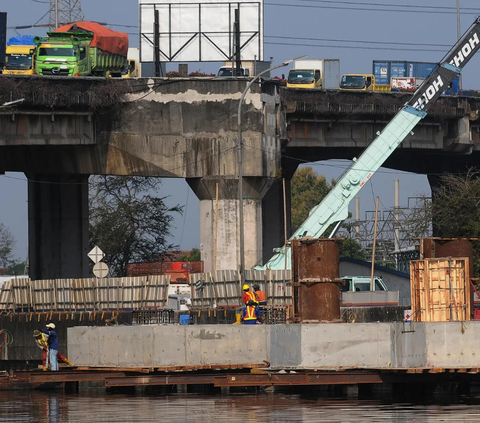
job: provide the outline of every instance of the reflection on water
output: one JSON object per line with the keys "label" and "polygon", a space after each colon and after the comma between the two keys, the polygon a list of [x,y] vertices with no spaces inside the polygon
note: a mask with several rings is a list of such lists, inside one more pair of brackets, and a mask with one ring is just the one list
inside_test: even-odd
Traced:
{"label": "reflection on water", "polygon": [[202,395],[181,393],[164,395],[144,395],[106,394],[104,389],[85,389],[76,395],[64,395],[57,391],[24,391],[0,392],[0,422],[36,422],[49,423],[72,422],[158,422],[162,421],[175,423],[227,421],[232,423],[277,422],[336,422],[340,423],[359,422],[480,422],[480,399],[474,398],[457,399],[453,402],[443,399],[427,404],[397,403],[381,400],[354,400],[343,398],[332,399],[316,398],[312,395],[307,396],[280,394],[232,394]]}

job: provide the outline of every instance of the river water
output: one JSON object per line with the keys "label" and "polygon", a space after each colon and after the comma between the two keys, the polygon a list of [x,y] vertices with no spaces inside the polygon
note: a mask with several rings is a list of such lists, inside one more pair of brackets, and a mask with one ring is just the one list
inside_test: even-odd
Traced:
{"label": "river water", "polygon": [[343,398],[319,398],[314,395],[282,394],[225,394],[207,395],[184,393],[156,395],[135,394],[131,395],[119,394],[107,394],[104,389],[82,389],[79,394],[65,395],[57,391],[22,391],[0,392],[0,422],[36,422],[49,423],[72,422],[169,422],[173,423],[194,422],[205,423],[214,421],[236,423],[271,422],[336,422],[340,423],[359,422],[480,422],[480,397],[439,399],[421,404],[409,403],[398,403],[382,400],[363,400]]}

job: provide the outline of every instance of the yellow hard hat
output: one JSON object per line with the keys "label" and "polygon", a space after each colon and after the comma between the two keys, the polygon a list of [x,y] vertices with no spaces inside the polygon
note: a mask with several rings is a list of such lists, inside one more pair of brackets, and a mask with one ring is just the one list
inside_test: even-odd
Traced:
{"label": "yellow hard hat", "polygon": [[243,284],[243,290],[249,290],[249,285],[245,284],[244,286]]}

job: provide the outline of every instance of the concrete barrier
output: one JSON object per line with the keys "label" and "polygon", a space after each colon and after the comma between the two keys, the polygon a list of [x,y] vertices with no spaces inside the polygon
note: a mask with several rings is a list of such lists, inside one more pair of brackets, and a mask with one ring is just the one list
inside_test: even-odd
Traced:
{"label": "concrete barrier", "polygon": [[237,364],[261,363],[265,360],[270,362],[272,367],[299,367],[308,368],[341,367],[385,368],[439,367],[443,368],[478,367],[477,351],[480,351],[480,322],[465,322],[421,323],[346,323],[291,325],[190,325],[186,326],[162,325],[99,327],[68,327],[68,350],[70,360],[81,366],[151,367]]}

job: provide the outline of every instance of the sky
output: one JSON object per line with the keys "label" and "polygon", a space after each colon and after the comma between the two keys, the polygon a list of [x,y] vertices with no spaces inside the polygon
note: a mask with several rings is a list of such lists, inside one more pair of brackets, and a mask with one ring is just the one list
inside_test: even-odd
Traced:
{"label": "sky", "polygon": [[[273,65],[278,64],[285,60],[305,55],[309,58],[331,58],[340,59],[342,73],[371,73],[373,60],[401,60],[435,62],[440,60],[457,39],[457,0],[405,0],[401,2],[389,0],[338,1],[334,0],[264,0],[265,59],[273,58]],[[0,220],[12,233],[16,240],[14,252],[18,259],[25,260],[27,253],[27,185],[23,174],[8,172],[0,177],[0,196],[3,200],[0,209]],[[408,197],[431,194],[426,176],[390,170],[381,168],[373,177],[370,182],[359,194],[362,213],[375,209],[375,197],[379,196],[381,209],[392,207],[394,200],[394,179],[400,179],[400,205],[407,206]],[[179,245],[183,250],[199,246],[199,201],[183,179],[164,179],[161,195],[167,197],[167,205],[185,205],[185,214],[175,217],[171,241]],[[138,47],[138,0],[81,0],[82,9],[87,19],[110,23],[112,29],[129,33],[130,46]],[[49,0],[1,0],[0,11],[8,13],[8,26],[29,25],[48,21]],[[349,165],[348,161],[333,160],[309,164],[319,173],[328,179],[338,178]],[[461,33],[468,28],[480,12],[479,0],[460,0]],[[470,61],[463,72],[463,89],[480,89],[478,78],[480,54]],[[192,65],[205,72],[213,72],[219,67],[219,63],[199,63]],[[18,34],[44,35],[45,28],[18,30]],[[168,64],[167,70],[175,70],[178,64]],[[7,38],[17,33],[9,29]],[[276,74],[287,73],[285,67]]]}

